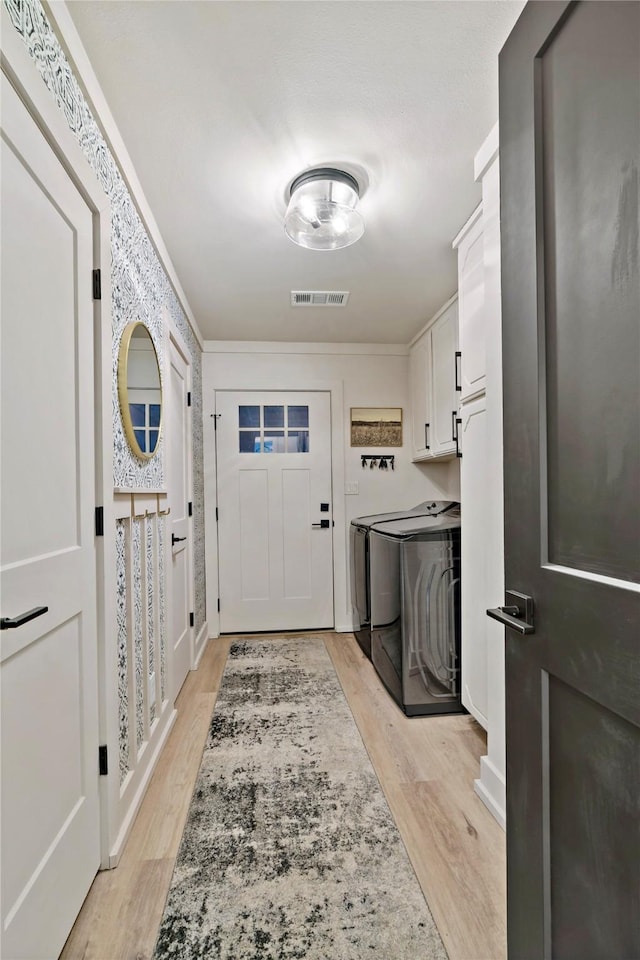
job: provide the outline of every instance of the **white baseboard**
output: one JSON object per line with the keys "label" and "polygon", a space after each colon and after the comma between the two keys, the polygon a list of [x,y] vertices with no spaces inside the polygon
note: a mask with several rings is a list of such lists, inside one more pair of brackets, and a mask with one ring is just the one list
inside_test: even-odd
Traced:
{"label": "white baseboard", "polygon": [[475,705],[467,684],[465,682],[462,698],[462,704],[472,715],[483,728],[486,732],[488,728],[488,723],[486,715]]}
{"label": "white baseboard", "polygon": [[352,621],[346,622],[336,623],[334,627],[335,632],[340,633],[348,633],[353,632],[354,627]]}
{"label": "white baseboard", "polygon": [[487,756],[483,756],[480,760],[481,770],[481,777],[474,781],[474,790],[504,830],[506,826],[506,785],[504,777]]}
{"label": "white baseboard", "polygon": [[205,621],[196,638],[195,645],[195,661],[192,669],[197,669],[209,638],[209,631],[208,622]]}
{"label": "white baseboard", "polygon": [[112,869],[117,866],[132,827],[161,753],[177,717],[177,712],[174,707],[169,713],[162,730],[155,743],[153,752],[130,802],[114,844],[109,854],[108,869]]}

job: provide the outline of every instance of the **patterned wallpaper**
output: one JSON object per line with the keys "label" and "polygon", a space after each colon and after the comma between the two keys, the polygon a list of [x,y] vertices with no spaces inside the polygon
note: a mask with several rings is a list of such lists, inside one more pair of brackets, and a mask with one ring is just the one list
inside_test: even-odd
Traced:
{"label": "patterned wallpaper", "polygon": [[117,361],[120,338],[125,326],[132,320],[142,320],[151,332],[161,364],[164,362],[163,307],[167,309],[190,351],[192,375],[193,473],[194,492],[193,511],[194,582],[195,590],[195,625],[198,632],[205,620],[204,496],[203,479],[202,389],[200,348],[148,236],[116,163],[88,106],[39,0],[3,0],[14,26],[22,38],[28,51],[110,201],[112,218],[111,257],[113,346],[112,351],[113,377],[112,397],[114,438],[113,464],[114,486],[152,489],[165,486],[164,440],[160,442],[158,456],[143,463],[131,454],[123,432],[117,393]]}

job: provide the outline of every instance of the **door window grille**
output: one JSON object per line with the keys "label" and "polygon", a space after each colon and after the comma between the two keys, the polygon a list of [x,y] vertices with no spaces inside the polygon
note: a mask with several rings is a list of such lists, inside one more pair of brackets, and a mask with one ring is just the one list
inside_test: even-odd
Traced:
{"label": "door window grille", "polygon": [[240,405],[238,418],[239,430],[239,453],[309,453],[309,406],[297,405]]}

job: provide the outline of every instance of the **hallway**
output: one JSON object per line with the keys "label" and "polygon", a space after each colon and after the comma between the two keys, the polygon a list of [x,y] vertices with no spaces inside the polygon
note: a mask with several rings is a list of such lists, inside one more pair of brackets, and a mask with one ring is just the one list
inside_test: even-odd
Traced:
{"label": "hallway", "polygon": [[[505,955],[505,865],[503,832],[470,787],[478,771],[479,758],[486,749],[483,731],[469,715],[406,719],[388,697],[350,634],[327,633],[322,635],[451,960],[501,960]],[[209,724],[231,640],[227,637],[210,641],[197,671],[189,674],[177,702],[177,720],[155,772],[118,867],[97,876],[60,958],[65,960],[148,960],[152,953]]]}

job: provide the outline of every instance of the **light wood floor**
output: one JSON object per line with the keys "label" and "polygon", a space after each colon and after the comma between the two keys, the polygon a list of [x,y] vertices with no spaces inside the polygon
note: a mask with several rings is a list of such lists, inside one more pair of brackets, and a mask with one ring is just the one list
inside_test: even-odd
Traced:
{"label": "light wood floor", "polygon": [[[351,634],[323,634],[350,706],[451,960],[502,960],[506,955],[505,912],[505,835],[473,791],[473,779],[479,775],[479,758],[486,750],[485,733],[469,715],[407,719],[390,700]],[[189,674],[176,703],[178,717],[156,769],[118,867],[97,875],[61,956],[61,960],[148,960],[152,953],[205,739],[231,640],[229,636],[210,641],[197,671]]]}

